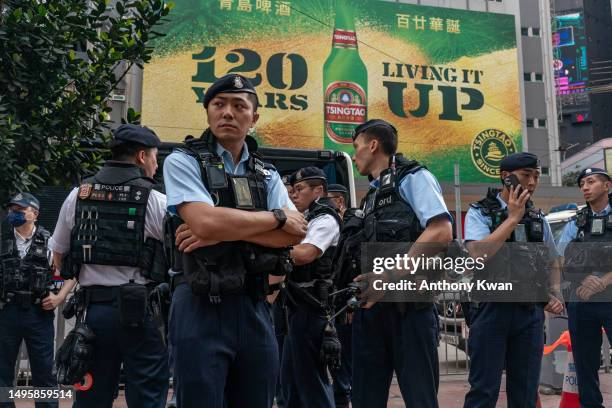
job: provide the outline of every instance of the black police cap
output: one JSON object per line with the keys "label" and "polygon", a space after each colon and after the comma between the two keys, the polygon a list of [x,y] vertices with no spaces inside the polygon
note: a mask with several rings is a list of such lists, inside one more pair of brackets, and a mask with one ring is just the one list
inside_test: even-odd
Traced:
{"label": "black police cap", "polygon": [[11,198],[9,202],[4,205],[7,207],[10,205],[17,205],[23,208],[32,207],[38,210],[40,209],[40,202],[35,196],[31,194],[26,192],[22,192],[17,194]]}
{"label": "black police cap", "polygon": [[293,184],[295,184],[305,180],[319,179],[327,183],[326,175],[322,170],[316,167],[312,166],[308,166],[300,169],[294,174],[293,179]]}
{"label": "black police cap", "polygon": [[503,158],[500,163],[500,171],[514,171],[520,169],[528,168],[532,168],[536,169],[540,167],[540,165],[537,155],[527,152],[521,152],[519,153],[512,154]]}
{"label": "black police cap", "polygon": [[207,108],[211,100],[219,93],[247,93],[255,95],[257,100],[257,94],[253,85],[248,79],[238,74],[227,74],[214,82],[208,89],[205,94],[203,102],[205,108]]}
{"label": "black police cap", "polygon": [[340,184],[329,184],[327,190],[328,192],[332,192],[344,194],[348,194],[348,189],[344,186]]}
{"label": "black police cap", "polygon": [[397,135],[397,129],[393,125],[386,121],[379,119],[371,119],[356,127],[352,139],[355,140],[360,133],[363,133],[370,129],[374,127],[379,127],[377,126],[385,127],[391,130],[395,134]]}
{"label": "black police cap", "polygon": [[110,144],[110,147],[114,147],[126,143],[137,143],[151,148],[160,146],[161,142],[157,135],[149,128],[132,124],[124,124],[113,130],[113,139]]}
{"label": "black police cap", "polygon": [[612,180],[609,175],[604,169],[600,168],[590,167],[592,168],[587,168],[581,171],[577,179],[577,184],[579,185],[582,178],[592,175],[597,174],[604,175],[609,181]]}

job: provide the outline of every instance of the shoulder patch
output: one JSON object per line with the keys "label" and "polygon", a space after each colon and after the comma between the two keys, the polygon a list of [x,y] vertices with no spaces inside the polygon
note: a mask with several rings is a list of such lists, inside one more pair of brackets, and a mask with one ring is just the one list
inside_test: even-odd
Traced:
{"label": "shoulder patch", "polygon": [[78,198],[83,200],[87,199],[91,195],[92,189],[93,188],[92,184],[86,183],[87,184],[83,184],[79,187],[78,194]]}

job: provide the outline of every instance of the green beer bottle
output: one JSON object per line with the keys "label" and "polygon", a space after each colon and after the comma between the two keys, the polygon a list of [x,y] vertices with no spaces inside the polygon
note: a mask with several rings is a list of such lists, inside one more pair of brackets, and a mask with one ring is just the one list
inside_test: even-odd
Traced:
{"label": "green beer bottle", "polygon": [[352,152],[352,137],[354,129],[360,124],[367,120],[367,70],[358,53],[358,46],[353,13],[349,0],[336,0],[336,8],[335,21],[331,52],[324,65],[323,72],[324,110],[324,148]]}

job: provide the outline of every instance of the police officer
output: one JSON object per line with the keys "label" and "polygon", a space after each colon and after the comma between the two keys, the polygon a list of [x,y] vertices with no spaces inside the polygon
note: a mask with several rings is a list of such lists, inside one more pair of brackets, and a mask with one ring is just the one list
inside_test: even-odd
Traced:
{"label": "police officer", "polygon": [[611,198],[609,194],[612,184],[610,177],[604,169],[596,168],[587,168],[578,175],[578,184],[586,201],[586,207],[579,211],[576,217],[566,225],[559,239],[559,249],[565,256],[565,277],[572,283],[568,306],[569,328],[578,382],[580,405],[585,408],[603,408],[598,373],[600,365],[600,353],[602,341],[602,326],[612,344],[612,291],[610,285],[612,281],[612,264],[610,260],[610,246],[612,242]]}
{"label": "police officer", "polygon": [[[49,232],[36,223],[39,214],[40,204],[37,198],[29,193],[24,192],[16,195],[6,204],[7,216],[1,227],[2,238],[0,256],[2,267],[0,271],[0,387],[13,387],[15,367],[21,343],[25,340],[32,373],[32,382],[35,387],[57,387],[57,382],[52,374],[54,345],[53,310],[64,301],[71,288],[71,283],[66,284],[57,295],[49,291],[53,273],[51,267],[48,246]],[[37,401],[36,407],[58,407],[57,402],[42,403]],[[0,406],[14,407],[14,403],[5,403]]]}
{"label": "police officer", "polygon": [[348,195],[348,189],[344,186],[340,184],[330,184],[328,187],[328,196],[333,202],[338,210],[341,217],[343,217],[345,211],[346,211],[349,200]]}
{"label": "police officer", "polygon": [[[349,406],[351,393],[352,375],[352,327],[350,324],[352,320],[352,312],[347,312],[339,315],[336,319],[336,327],[341,345],[341,363],[339,368],[330,372],[332,377],[333,383],[334,399],[337,408],[344,408]],[[348,198],[348,189],[344,186],[340,184],[328,184],[328,197],[334,204],[338,211],[342,219],[347,208]],[[341,307],[342,305],[336,303],[336,307]]]}
{"label": "police officer", "polygon": [[323,333],[328,323],[330,306],[328,296],[332,288],[332,272],[331,263],[334,249],[337,244],[341,222],[337,211],[327,196],[327,184],[325,173],[320,169],[312,166],[299,169],[295,175],[293,187],[293,200],[298,210],[304,213],[308,222],[308,229],[305,238],[290,251],[295,267],[288,280],[288,293],[286,299],[289,306],[289,330],[285,342],[281,372],[281,384],[283,391],[284,404],[288,407],[323,407],[330,408],[334,406],[333,391],[327,375],[327,367],[321,360]]}
{"label": "police officer", "polygon": [[293,193],[293,184],[292,179],[293,175],[291,173],[290,175],[286,175],[282,176],[282,181],[285,187],[290,198],[292,198],[291,197]]}
{"label": "police officer", "polygon": [[[437,392],[439,379],[437,346],[438,326],[433,303],[376,303],[376,297],[365,297],[366,303],[363,308],[356,311],[353,320],[353,385],[352,406],[356,408],[371,408],[386,407],[393,371],[396,372],[403,398],[407,407],[437,407]],[[386,121],[373,119],[355,128],[353,145],[355,149],[353,160],[360,175],[368,175],[372,180],[369,191],[363,202],[365,240],[372,242],[416,242],[409,251],[408,256],[422,256],[439,244],[452,241],[451,217],[445,205],[438,182],[430,172],[416,162],[408,160],[397,154],[398,135],[396,129]],[[363,280],[368,276],[362,273],[356,280]]]}
{"label": "police officer", "polygon": [[167,351],[153,316],[148,311],[147,299],[149,290],[165,278],[164,273],[149,267],[162,256],[163,222],[166,206],[166,197],[152,188],[155,183],[153,177],[157,169],[157,151],[160,141],[154,132],[145,127],[128,124],[117,127],[110,145],[112,157],[97,174],[86,180],[69,194],[62,206],[56,228],[50,242],[56,264],[66,262],[63,275],[75,275],[84,291],[86,312],[85,322],[95,333],[95,356],[91,369],[94,384],[90,390],[76,392],[75,407],[111,407],[118,384],[121,366],[125,376],[127,405],[131,407],[163,407],[166,401],[169,375]]}
{"label": "police officer", "polygon": [[278,371],[278,351],[268,307],[266,302],[268,275],[272,273],[271,282],[278,282],[287,271],[288,251],[271,249],[297,244],[306,232],[306,222],[290,201],[277,170],[261,161],[255,140],[247,134],[259,119],[257,94],[250,81],[240,75],[229,74],[214,82],[205,93],[204,101],[209,127],[199,139],[188,138],[183,149],[173,152],[164,162],[164,176],[168,200],[168,210],[185,222],[176,230],[176,241],[183,265],[183,281],[175,285],[170,322],[170,335],[174,350],[177,401],[180,407],[233,407],[268,407],[272,405]]}
{"label": "police officer", "polygon": [[[564,309],[557,291],[554,296],[548,294],[549,287],[545,286],[544,296],[550,300],[544,309],[541,303],[531,302],[501,302],[497,299],[486,297],[489,301],[484,301],[475,294],[469,310],[470,329],[469,352],[471,363],[469,377],[470,389],[465,398],[464,407],[496,407],[503,369],[506,369],[506,386],[508,407],[535,407],[544,341],[543,336],[544,310],[559,314]],[[513,262],[513,270],[523,270],[529,281],[529,287],[522,286],[524,291],[548,279],[544,269],[536,263],[543,256],[533,255],[538,247],[534,242],[544,242],[554,258],[557,254],[550,227],[540,211],[532,208],[530,201],[538,185],[540,173],[538,159],[531,153],[524,152],[506,156],[500,163],[500,176],[507,181],[503,190],[491,189],[486,198],[472,205],[466,214],[465,231],[466,244],[472,258],[487,257],[487,276],[475,275],[476,279],[517,279],[517,276],[500,276],[510,258]],[[526,242],[535,244],[520,247],[503,245],[507,242]],[[493,257],[505,254],[503,259]],[[527,250],[520,253],[522,247]],[[512,252],[505,252],[509,247]]]}

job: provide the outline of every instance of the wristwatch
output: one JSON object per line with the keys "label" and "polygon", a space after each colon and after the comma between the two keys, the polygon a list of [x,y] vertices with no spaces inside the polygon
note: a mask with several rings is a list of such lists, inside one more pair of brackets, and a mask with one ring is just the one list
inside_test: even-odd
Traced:
{"label": "wristwatch", "polygon": [[276,229],[282,229],[285,224],[287,219],[286,215],[284,211],[280,209],[274,209],[272,211],[278,223]]}

